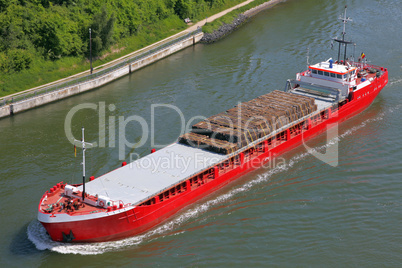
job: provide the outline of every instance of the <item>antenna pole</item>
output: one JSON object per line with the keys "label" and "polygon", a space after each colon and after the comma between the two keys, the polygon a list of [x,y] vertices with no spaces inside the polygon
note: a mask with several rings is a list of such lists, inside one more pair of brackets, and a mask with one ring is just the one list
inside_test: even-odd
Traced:
{"label": "antenna pole", "polygon": [[83,163],[82,161],[83,169],[83,186],[82,199],[84,202],[85,196],[85,150],[86,150],[85,146],[84,131],[84,127],[82,127],[82,141],[83,157]]}
{"label": "antenna pole", "polygon": [[340,16],[339,18],[343,23],[342,39],[340,40],[336,38],[333,40],[339,43],[338,52],[338,63],[340,59],[341,49],[341,45],[342,43],[345,47],[344,56],[344,60],[346,63],[347,45],[353,43],[349,41],[345,41],[346,29],[346,24],[348,21],[352,21],[352,19],[347,17],[346,16],[347,6],[345,6],[345,9],[343,17]]}
{"label": "antenna pole", "polygon": [[347,51],[347,45],[345,44],[344,58],[344,62],[346,63]]}
{"label": "antenna pole", "polygon": [[348,18],[346,16],[347,6],[345,5],[344,17],[340,19],[343,21],[343,27],[342,38],[343,42],[345,40],[346,30],[346,25]]}
{"label": "antenna pole", "polygon": [[84,202],[85,198],[85,175],[86,177],[85,171],[86,167],[85,166],[85,157],[86,145],[88,145],[92,146],[92,144],[90,143],[85,142],[84,131],[84,127],[82,127],[82,139],[81,141],[75,140],[75,143],[81,143],[83,155],[83,163],[82,161],[83,169],[83,184],[82,199]]}

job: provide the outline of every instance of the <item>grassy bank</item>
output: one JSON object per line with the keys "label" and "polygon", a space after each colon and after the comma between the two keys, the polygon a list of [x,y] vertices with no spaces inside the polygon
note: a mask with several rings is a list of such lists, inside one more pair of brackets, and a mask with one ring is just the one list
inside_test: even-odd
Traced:
{"label": "grassy bank", "polygon": [[[49,83],[84,71],[90,68],[89,58],[76,56],[78,57],[63,57],[54,61],[50,60],[46,60],[41,57],[35,57],[30,68],[21,71],[17,73],[5,74],[0,74],[0,97],[15,93]],[[177,17],[173,17],[164,20],[155,25],[144,28],[139,34],[125,38],[121,40],[103,53],[99,58],[93,60],[93,68],[101,65],[156,42],[175,34],[185,29],[187,26],[182,20]]]}
{"label": "grassy bank", "polygon": [[202,27],[203,32],[207,33],[211,33],[218,29],[224,24],[231,24],[238,15],[250,9],[269,1],[265,0],[256,0],[238,9],[232,11],[218,19],[210,23],[208,23]]}
{"label": "grassy bank", "polygon": [[[28,69],[24,69],[18,72],[4,73],[0,73],[0,97],[5,96],[52,82],[84,71],[90,69],[90,64],[87,56],[82,55],[74,56],[65,56],[50,60],[32,52],[33,59]],[[93,60],[93,67],[95,68],[108,62],[123,56],[180,32],[188,27],[178,15],[170,15],[170,16],[155,23],[144,25],[135,34],[120,39],[108,49],[103,51],[98,58]],[[197,7],[197,12],[193,12],[194,17],[189,17],[194,23],[244,1],[242,0],[224,0],[215,5],[209,6]]]}

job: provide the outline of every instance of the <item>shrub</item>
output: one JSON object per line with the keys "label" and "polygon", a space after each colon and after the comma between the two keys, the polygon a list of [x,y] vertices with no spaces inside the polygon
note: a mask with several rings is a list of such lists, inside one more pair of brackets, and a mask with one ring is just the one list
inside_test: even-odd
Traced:
{"label": "shrub", "polygon": [[27,51],[22,49],[12,49],[14,50],[10,50],[6,53],[0,53],[0,70],[5,73],[9,73],[14,71],[18,72],[22,70],[27,69],[29,68],[31,63],[32,63],[33,56]]}

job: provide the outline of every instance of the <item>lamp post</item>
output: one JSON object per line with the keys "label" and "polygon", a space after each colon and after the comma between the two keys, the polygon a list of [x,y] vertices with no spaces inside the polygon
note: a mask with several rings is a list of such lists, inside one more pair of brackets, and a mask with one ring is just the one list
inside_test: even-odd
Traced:
{"label": "lamp post", "polygon": [[92,62],[92,45],[91,32],[91,28],[89,28],[90,45],[90,71],[91,75],[93,73]]}

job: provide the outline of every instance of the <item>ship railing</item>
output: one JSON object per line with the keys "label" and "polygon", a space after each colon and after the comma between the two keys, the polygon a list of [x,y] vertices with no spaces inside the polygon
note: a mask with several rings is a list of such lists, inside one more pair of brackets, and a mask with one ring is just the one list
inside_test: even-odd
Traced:
{"label": "ship railing", "polygon": [[222,164],[229,159],[238,155],[241,153],[246,151],[252,148],[268,139],[273,137],[289,128],[302,122],[307,120],[311,117],[319,114],[325,110],[329,108],[327,107],[316,111],[294,121],[272,132],[265,136],[260,138],[249,144],[230,154],[226,155],[226,158],[217,161],[205,167],[200,171],[194,173],[175,183],[170,185],[155,193],[147,197],[140,200],[134,204],[131,205],[136,206],[146,201],[155,196],[160,194],[177,185],[187,181],[187,180],[196,176],[218,165]]}
{"label": "ship railing", "polygon": [[361,69],[369,67],[369,68],[373,68],[379,70],[383,70],[384,68],[380,66],[375,65],[370,63],[368,63],[361,61],[363,62],[348,61],[348,62],[351,66],[356,67]]}

